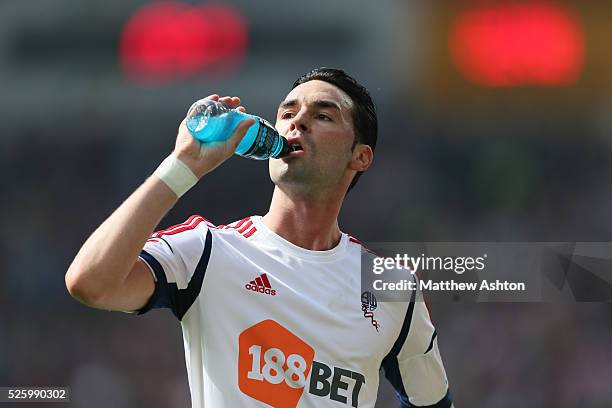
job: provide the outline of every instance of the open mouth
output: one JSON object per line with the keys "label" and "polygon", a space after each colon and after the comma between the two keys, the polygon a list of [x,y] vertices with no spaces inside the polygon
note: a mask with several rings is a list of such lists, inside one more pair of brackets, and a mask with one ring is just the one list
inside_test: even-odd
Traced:
{"label": "open mouth", "polygon": [[301,151],[303,150],[302,146],[298,143],[293,142],[290,146],[293,152],[294,151]]}

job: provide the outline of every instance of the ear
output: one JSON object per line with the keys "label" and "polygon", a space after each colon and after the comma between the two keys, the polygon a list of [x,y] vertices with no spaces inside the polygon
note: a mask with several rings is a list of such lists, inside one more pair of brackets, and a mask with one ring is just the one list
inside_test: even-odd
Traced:
{"label": "ear", "polygon": [[373,152],[370,146],[368,145],[358,143],[355,147],[353,153],[352,158],[349,164],[349,169],[357,171],[366,171],[371,164],[373,160]]}

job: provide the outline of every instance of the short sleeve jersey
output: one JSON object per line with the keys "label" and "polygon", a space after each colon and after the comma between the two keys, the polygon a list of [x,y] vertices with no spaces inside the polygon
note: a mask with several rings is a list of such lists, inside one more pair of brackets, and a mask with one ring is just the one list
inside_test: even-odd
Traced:
{"label": "short sleeve jersey", "polygon": [[361,293],[360,265],[363,246],[356,240],[343,232],[338,246],[326,251],[312,251],[298,247],[268,229],[257,215],[227,225],[215,226],[202,216],[192,216],[186,222],[152,234],[139,256],[150,268],[156,281],[153,295],[139,313],[155,308],[169,308],[179,320],[182,328],[188,377],[193,407],[375,407],[381,367],[396,390],[402,407],[422,406],[449,407],[451,402],[447,381],[438,348],[436,332],[431,322],[425,303],[417,300],[414,292],[410,302],[376,302],[368,292]]}

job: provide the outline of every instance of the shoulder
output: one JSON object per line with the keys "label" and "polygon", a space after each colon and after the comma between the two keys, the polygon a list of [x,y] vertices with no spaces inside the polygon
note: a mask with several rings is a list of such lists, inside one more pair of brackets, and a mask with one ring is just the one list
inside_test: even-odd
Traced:
{"label": "shoulder", "polygon": [[380,256],[376,254],[373,250],[369,248],[360,240],[353,236],[349,234],[345,234],[348,236],[349,246],[350,244],[353,248],[357,248],[362,254],[363,255],[374,257]]}
{"label": "shoulder", "polygon": [[227,224],[223,224],[216,226],[211,227],[215,233],[226,235],[238,235],[246,238],[250,237],[257,232],[257,227],[255,226],[251,216],[249,216]]}
{"label": "shoulder", "polygon": [[194,250],[204,245],[206,241],[213,240],[218,243],[227,242],[235,242],[236,237],[240,240],[247,238],[254,234],[257,230],[250,217],[246,217],[228,224],[223,224],[217,225],[204,216],[198,214],[194,214],[181,223],[154,232],[147,241],[148,244],[166,244],[172,253],[177,247],[184,248],[194,247]]}
{"label": "shoulder", "polygon": [[217,225],[204,216],[197,214],[195,214],[190,216],[187,220],[179,224],[176,224],[164,229],[156,231],[152,234],[151,238],[159,238],[170,235],[177,235],[186,233],[192,231],[210,230],[213,234],[222,233],[236,233],[248,237],[257,231],[257,227],[253,224],[252,215],[227,224],[223,224]]}
{"label": "shoulder", "polygon": [[181,234],[188,231],[192,231],[203,227],[214,226],[209,220],[204,217],[200,215],[192,215],[185,221],[181,223],[173,225],[167,228],[157,231],[152,234],[151,238],[160,238],[164,236]]}

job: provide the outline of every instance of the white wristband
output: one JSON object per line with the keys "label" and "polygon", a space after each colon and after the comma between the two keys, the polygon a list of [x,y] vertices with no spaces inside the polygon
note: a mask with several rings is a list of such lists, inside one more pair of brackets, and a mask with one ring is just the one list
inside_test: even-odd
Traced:
{"label": "white wristband", "polygon": [[173,155],[169,155],[158,167],[153,174],[163,181],[179,198],[198,182],[198,178],[193,173],[189,167]]}

